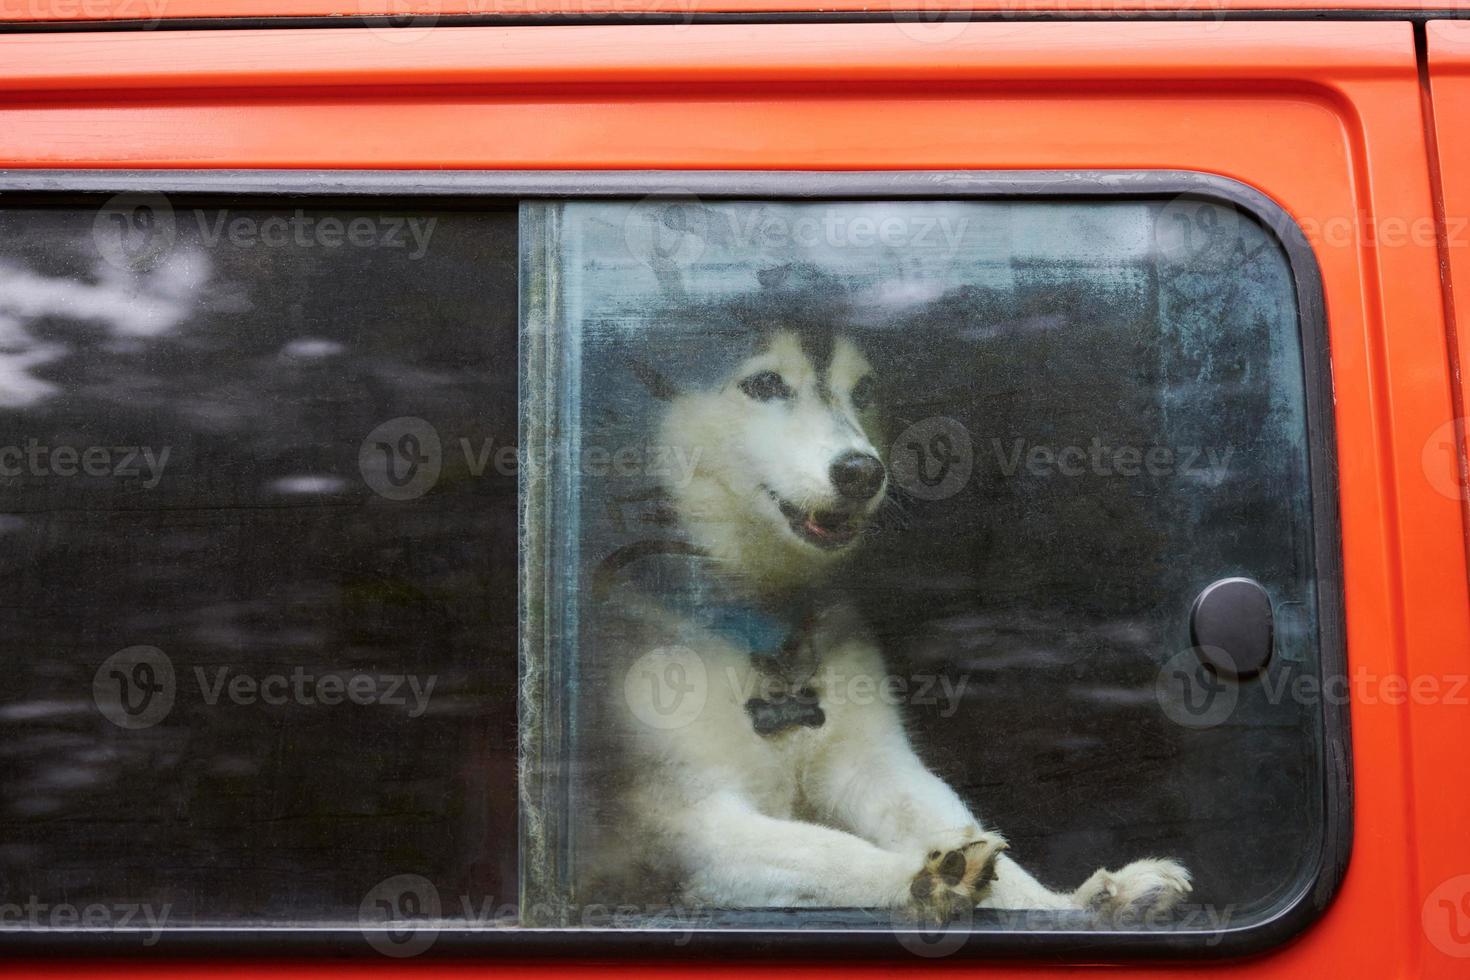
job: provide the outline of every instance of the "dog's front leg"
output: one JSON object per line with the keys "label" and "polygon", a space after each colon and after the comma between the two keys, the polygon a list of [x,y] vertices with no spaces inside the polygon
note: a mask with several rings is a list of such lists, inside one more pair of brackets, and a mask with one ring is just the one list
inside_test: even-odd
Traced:
{"label": "dog's front leg", "polygon": [[[830,754],[808,785],[808,795],[826,818],[878,843],[882,848],[901,854],[935,854],[971,841],[1000,840],[985,830],[953,789],[927,768],[910,747],[896,719],[870,709],[862,719],[851,719],[848,731],[838,730]],[[1047,887],[1004,853],[993,864],[993,879],[976,893],[980,908],[1054,910],[1084,909],[1115,922],[1165,913],[1190,891],[1189,874],[1177,862],[1153,859],[1135,862],[1117,871],[1100,870],[1074,892],[1060,892]]]}
{"label": "dog's front leg", "polygon": [[[812,768],[805,788],[808,800],[826,821],[845,827],[895,853],[932,856],[974,841],[1000,842],[1000,838],[984,828],[956,792],[921,761],[909,742],[896,709],[888,704],[837,704],[829,714],[829,741],[820,763]],[[1003,853],[993,863],[993,880],[977,891],[978,905],[992,908],[1057,910],[1083,907],[1073,895],[1048,889]],[[848,650],[847,676],[882,677],[876,654],[856,645]]]}
{"label": "dog's front leg", "polygon": [[814,684],[822,693],[827,722],[821,750],[809,766],[802,786],[806,799],[823,821],[848,829],[888,850],[925,856],[989,837],[1003,850],[999,837],[987,833],[958,794],[920,760],[910,743],[896,705],[882,698],[858,697],[851,692],[884,690],[888,677],[875,647],[864,640],[853,640],[832,649]]}
{"label": "dog's front leg", "polygon": [[914,857],[892,853],[851,834],[815,824],[769,817],[732,794],[717,794],[679,813],[670,826],[686,878],[687,897],[702,904],[741,907],[889,907],[903,903],[919,866]]}
{"label": "dog's front leg", "polygon": [[[879,702],[828,698],[827,742],[820,760],[810,770],[804,787],[808,801],[825,821],[846,828],[894,853],[931,855],[978,840],[1000,840],[986,831],[953,789],[924,765],[909,742],[896,707]],[[1124,922],[1166,913],[1190,892],[1190,874],[1175,861],[1156,859],[1139,860],[1116,871],[1100,869],[1074,892],[1059,892],[1045,886],[1004,853],[993,862],[993,880],[977,891],[978,906],[989,908],[1053,910],[1085,909],[1105,920]],[[878,689],[884,676],[877,652],[865,643],[852,643],[830,658],[828,672],[820,685],[824,691],[841,690],[833,678],[866,678],[871,689]]]}
{"label": "dog's front leg", "polygon": [[988,896],[1001,886],[1000,876],[1035,883],[1001,852],[1007,849],[1003,837],[985,829],[951,787],[929,770],[912,750],[892,709],[881,708],[865,712],[865,718],[838,718],[833,733],[836,737],[820,765],[812,769],[806,788],[809,802],[826,821],[842,826],[894,853],[920,855],[931,861],[957,849],[988,863],[975,890],[977,899]]}
{"label": "dog's front leg", "polygon": [[[993,868],[994,856],[947,853],[927,862],[917,855],[893,853],[857,836],[822,825],[768,817],[734,794],[719,794],[680,812],[670,825],[686,878],[686,898],[701,905],[752,908],[791,907],[868,908],[907,908],[926,916],[944,917],[974,889],[979,867]],[[968,859],[978,871],[966,877],[964,867]]]}

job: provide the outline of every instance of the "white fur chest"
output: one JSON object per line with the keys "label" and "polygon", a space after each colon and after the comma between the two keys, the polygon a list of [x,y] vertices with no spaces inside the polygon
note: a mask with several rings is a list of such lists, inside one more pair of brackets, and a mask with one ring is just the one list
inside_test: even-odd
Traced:
{"label": "white fur chest", "polygon": [[639,684],[628,687],[629,722],[642,769],[640,781],[662,785],[662,791],[689,801],[717,793],[737,793],[768,816],[784,819],[803,816],[806,780],[837,744],[860,748],[865,715],[875,711],[886,716],[893,710],[882,702],[862,703],[843,696],[855,676],[868,676],[875,685],[881,681],[881,666],[874,649],[843,631],[837,635],[820,633],[812,639],[819,653],[815,673],[802,684],[815,692],[823,717],[821,725],[794,724],[774,734],[758,734],[748,705],[752,699],[782,695],[788,685],[762,672],[749,655],[713,633],[702,637],[697,649],[682,646],[665,653],[687,681],[687,695],[693,699],[680,723],[658,726],[646,724],[652,705],[641,700],[654,691]]}

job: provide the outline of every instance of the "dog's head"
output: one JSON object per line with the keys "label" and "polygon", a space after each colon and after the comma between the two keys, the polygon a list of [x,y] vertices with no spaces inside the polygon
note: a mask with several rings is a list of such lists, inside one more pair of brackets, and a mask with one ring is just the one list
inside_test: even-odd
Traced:
{"label": "dog's head", "polygon": [[692,478],[673,492],[679,515],[698,545],[731,565],[731,571],[776,586],[805,577],[852,549],[882,502],[888,475],[881,455],[876,383],[872,364],[852,339],[829,330],[775,329],[757,338],[746,358],[713,386],[672,397],[664,420],[663,439],[694,462]]}

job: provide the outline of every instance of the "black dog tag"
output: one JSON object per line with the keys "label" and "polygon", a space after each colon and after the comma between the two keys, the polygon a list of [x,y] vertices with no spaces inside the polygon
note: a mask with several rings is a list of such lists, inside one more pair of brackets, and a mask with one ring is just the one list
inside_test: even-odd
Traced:
{"label": "black dog tag", "polygon": [[817,693],[811,687],[805,687],[795,693],[769,699],[752,697],[744,706],[751,718],[755,731],[762,736],[771,736],[800,726],[819,727],[825,723],[825,714],[819,704]]}

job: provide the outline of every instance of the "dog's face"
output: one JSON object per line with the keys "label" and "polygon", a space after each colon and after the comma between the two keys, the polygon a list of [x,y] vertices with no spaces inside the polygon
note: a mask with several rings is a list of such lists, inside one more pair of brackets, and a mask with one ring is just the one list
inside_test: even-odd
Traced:
{"label": "dog's face", "polygon": [[680,396],[670,407],[663,433],[671,443],[684,446],[696,462],[694,478],[678,498],[683,518],[708,549],[766,572],[797,571],[841,554],[852,546],[883,501],[888,476],[878,448],[876,386],[870,362],[852,341],[839,335],[779,331],[770,335],[716,389]]}

